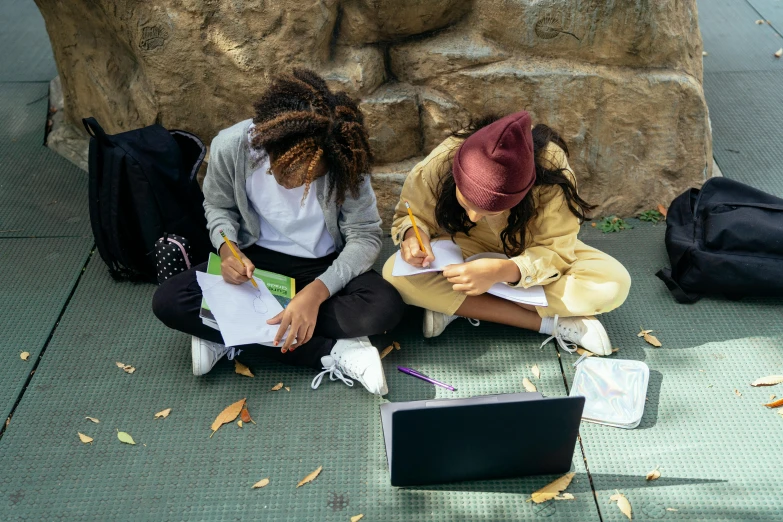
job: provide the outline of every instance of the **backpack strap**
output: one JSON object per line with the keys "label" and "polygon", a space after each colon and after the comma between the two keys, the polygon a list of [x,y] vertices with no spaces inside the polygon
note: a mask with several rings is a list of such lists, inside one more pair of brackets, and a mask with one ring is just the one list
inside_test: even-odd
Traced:
{"label": "backpack strap", "polygon": [[82,121],[85,128],[89,135],[104,144],[109,143],[108,136],[106,133],[94,117],[87,118],[83,118]]}
{"label": "backpack strap", "polygon": [[665,268],[658,271],[655,275],[663,281],[674,297],[676,301],[682,304],[691,304],[697,302],[701,297],[695,294],[689,294],[683,290],[679,284],[672,278],[672,274],[670,269]]}

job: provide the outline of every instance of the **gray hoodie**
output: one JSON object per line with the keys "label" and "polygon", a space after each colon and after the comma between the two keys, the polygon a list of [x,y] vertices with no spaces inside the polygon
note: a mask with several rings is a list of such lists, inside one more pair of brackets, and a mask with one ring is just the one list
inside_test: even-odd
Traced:
{"label": "gray hoodie", "polygon": [[[253,168],[247,136],[252,120],[245,120],[219,132],[212,142],[207,172],[203,185],[205,211],[212,244],[217,250],[224,243],[218,231],[221,230],[242,249],[254,244],[258,241],[260,233],[260,219],[250,204],[246,190],[247,177],[252,174]],[[316,193],[324,215],[327,228],[333,240],[338,256],[327,270],[318,277],[333,295],[338,292],[352,279],[369,270],[379,255],[381,246],[381,222],[377,207],[376,199],[368,173],[360,188],[358,197],[354,198],[348,192],[342,205],[338,207],[335,200],[335,193],[329,196],[326,176],[316,179],[310,188]]]}

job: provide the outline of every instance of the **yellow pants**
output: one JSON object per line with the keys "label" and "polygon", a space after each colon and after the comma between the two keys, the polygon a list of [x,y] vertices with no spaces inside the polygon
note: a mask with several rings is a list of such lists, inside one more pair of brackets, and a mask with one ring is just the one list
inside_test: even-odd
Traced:
{"label": "yellow pants", "polygon": [[[571,266],[569,270],[556,281],[543,286],[548,302],[548,307],[536,307],[538,314],[542,317],[550,317],[556,315],[563,317],[596,315],[608,312],[620,306],[628,296],[631,283],[630,275],[622,264],[610,256],[577,240],[575,252],[577,259]],[[394,254],[386,262],[383,269],[383,277],[395,287],[407,304],[443,313],[449,315],[454,315],[467,296],[452,289],[452,285],[439,273],[428,273],[405,277],[392,276],[395,259]],[[462,249],[465,257],[480,253],[473,241],[462,241],[458,237],[456,241]]]}

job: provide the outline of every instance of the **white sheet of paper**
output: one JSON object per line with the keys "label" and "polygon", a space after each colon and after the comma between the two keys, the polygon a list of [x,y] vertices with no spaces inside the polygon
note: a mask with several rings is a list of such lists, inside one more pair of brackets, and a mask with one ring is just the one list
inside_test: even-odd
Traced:
{"label": "white sheet of paper", "polygon": [[[507,300],[525,304],[544,307],[548,306],[548,302],[542,286],[534,286],[529,288],[511,287],[502,283],[498,283],[489,288],[488,293]],[[489,258],[502,259],[508,259],[507,256],[501,253],[482,253],[469,257],[464,261],[467,262],[479,259]]]}
{"label": "white sheet of paper", "polygon": [[262,282],[257,291],[249,281],[239,286],[225,282],[221,276],[197,272],[197,279],[205,299],[217,322],[226,345],[231,347],[249,344],[269,343],[274,340],[279,325],[268,325],[266,321],[274,317],[284,309]]}
{"label": "white sheet of paper", "polygon": [[392,276],[408,276],[426,273],[443,271],[446,266],[453,264],[459,264],[463,262],[462,252],[460,247],[450,240],[440,240],[438,241],[433,241],[431,245],[435,259],[429,267],[425,268],[414,267],[403,260],[400,251],[397,252],[394,266]]}

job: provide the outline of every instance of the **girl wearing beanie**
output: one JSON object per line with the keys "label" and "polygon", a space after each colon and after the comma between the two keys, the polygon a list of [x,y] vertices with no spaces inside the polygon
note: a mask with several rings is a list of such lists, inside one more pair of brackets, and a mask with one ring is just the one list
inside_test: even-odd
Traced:
{"label": "girl wearing beanie", "polygon": [[[392,227],[394,242],[400,245],[403,260],[413,266],[426,267],[434,260],[429,240],[450,238],[460,246],[464,257],[486,252],[505,253],[509,259],[481,259],[447,267],[442,273],[427,273],[406,277],[392,277],[395,255],[386,262],[382,275],[399,291],[406,303],[424,308],[424,337],[439,336],[456,317],[490,321],[540,332],[556,340],[566,351],[574,351],[577,345],[602,356],[611,353],[611,344],[603,325],[593,316],[613,310],[624,302],[630,289],[630,274],[616,259],[577,240],[579,228],[591,206],[577,194],[575,177],[567,161],[568,148],[560,136],[542,123],[531,130],[531,116],[524,111],[499,119],[488,117],[449,137],[411,171],[405,182]],[[542,284],[548,301],[548,307],[525,306],[485,293],[496,282],[524,288]],[[404,202],[410,203],[425,251],[421,250]]]}

